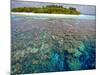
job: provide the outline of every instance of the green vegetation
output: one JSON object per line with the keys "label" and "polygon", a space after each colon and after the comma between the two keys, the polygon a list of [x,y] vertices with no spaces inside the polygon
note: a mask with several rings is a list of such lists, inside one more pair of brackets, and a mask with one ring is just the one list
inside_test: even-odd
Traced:
{"label": "green vegetation", "polygon": [[77,10],[75,10],[77,9],[72,7],[68,8],[65,8],[61,6],[54,5],[50,5],[50,6],[43,7],[39,8],[38,6],[38,8],[34,7],[24,7],[16,8],[12,8],[12,10],[10,11],[15,12],[28,12],[39,13],[43,13],[56,14],[74,14],[79,15],[81,13]]}

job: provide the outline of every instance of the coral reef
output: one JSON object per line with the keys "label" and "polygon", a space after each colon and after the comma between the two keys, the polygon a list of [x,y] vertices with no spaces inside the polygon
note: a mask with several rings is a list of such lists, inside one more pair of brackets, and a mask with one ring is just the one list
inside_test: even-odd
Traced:
{"label": "coral reef", "polygon": [[[93,20],[77,20],[80,21],[78,24],[76,19],[61,19],[57,18],[39,19],[38,20],[27,16],[14,16],[16,17],[12,17],[12,30],[11,32],[12,36],[11,57],[11,73],[12,75],[21,74],[33,73],[46,72],[66,71],[81,70],[91,69],[95,69],[95,62],[96,64],[95,55],[96,54],[95,51],[96,48],[95,43],[95,30],[94,25],[92,28],[91,26],[92,24],[95,25],[95,21]],[[88,23],[92,29],[91,30],[87,28],[86,30],[86,27]],[[18,20],[19,19],[21,20]]]}

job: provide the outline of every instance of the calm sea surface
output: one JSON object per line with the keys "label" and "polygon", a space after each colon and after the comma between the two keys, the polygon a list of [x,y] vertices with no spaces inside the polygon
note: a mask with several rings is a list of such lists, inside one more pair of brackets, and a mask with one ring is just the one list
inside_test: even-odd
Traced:
{"label": "calm sea surface", "polygon": [[95,69],[96,65],[95,66],[96,60],[95,61],[96,48],[96,44],[95,46],[96,40],[96,20],[95,16],[91,15],[69,16],[62,17],[44,16],[37,16],[19,15],[11,14],[11,56],[11,71],[12,75],[15,74],[23,74],[32,73],[51,72],[65,71],[82,70]]}

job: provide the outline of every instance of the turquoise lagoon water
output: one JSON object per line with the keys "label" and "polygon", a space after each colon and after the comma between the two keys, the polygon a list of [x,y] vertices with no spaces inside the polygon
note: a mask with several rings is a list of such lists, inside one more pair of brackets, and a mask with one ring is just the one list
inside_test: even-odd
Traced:
{"label": "turquoise lagoon water", "polygon": [[11,17],[11,45],[11,75],[20,74],[36,73],[51,72],[67,71],[84,70],[95,69],[96,67],[96,33],[95,26],[96,28],[95,21],[95,16],[88,15],[72,16],[59,17],[47,16],[34,16],[18,15],[12,14]]}

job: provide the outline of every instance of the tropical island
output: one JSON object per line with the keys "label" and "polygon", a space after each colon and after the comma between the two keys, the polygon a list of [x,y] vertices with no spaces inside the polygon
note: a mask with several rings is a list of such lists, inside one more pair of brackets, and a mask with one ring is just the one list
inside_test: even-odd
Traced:
{"label": "tropical island", "polygon": [[11,11],[14,12],[27,12],[38,13],[42,13],[55,14],[66,14],[79,15],[80,14],[80,10],[79,12],[76,8],[71,7],[67,8],[65,8],[62,6],[52,5],[48,5],[50,6],[47,6],[43,7],[45,6],[41,7],[24,7],[12,8]]}

